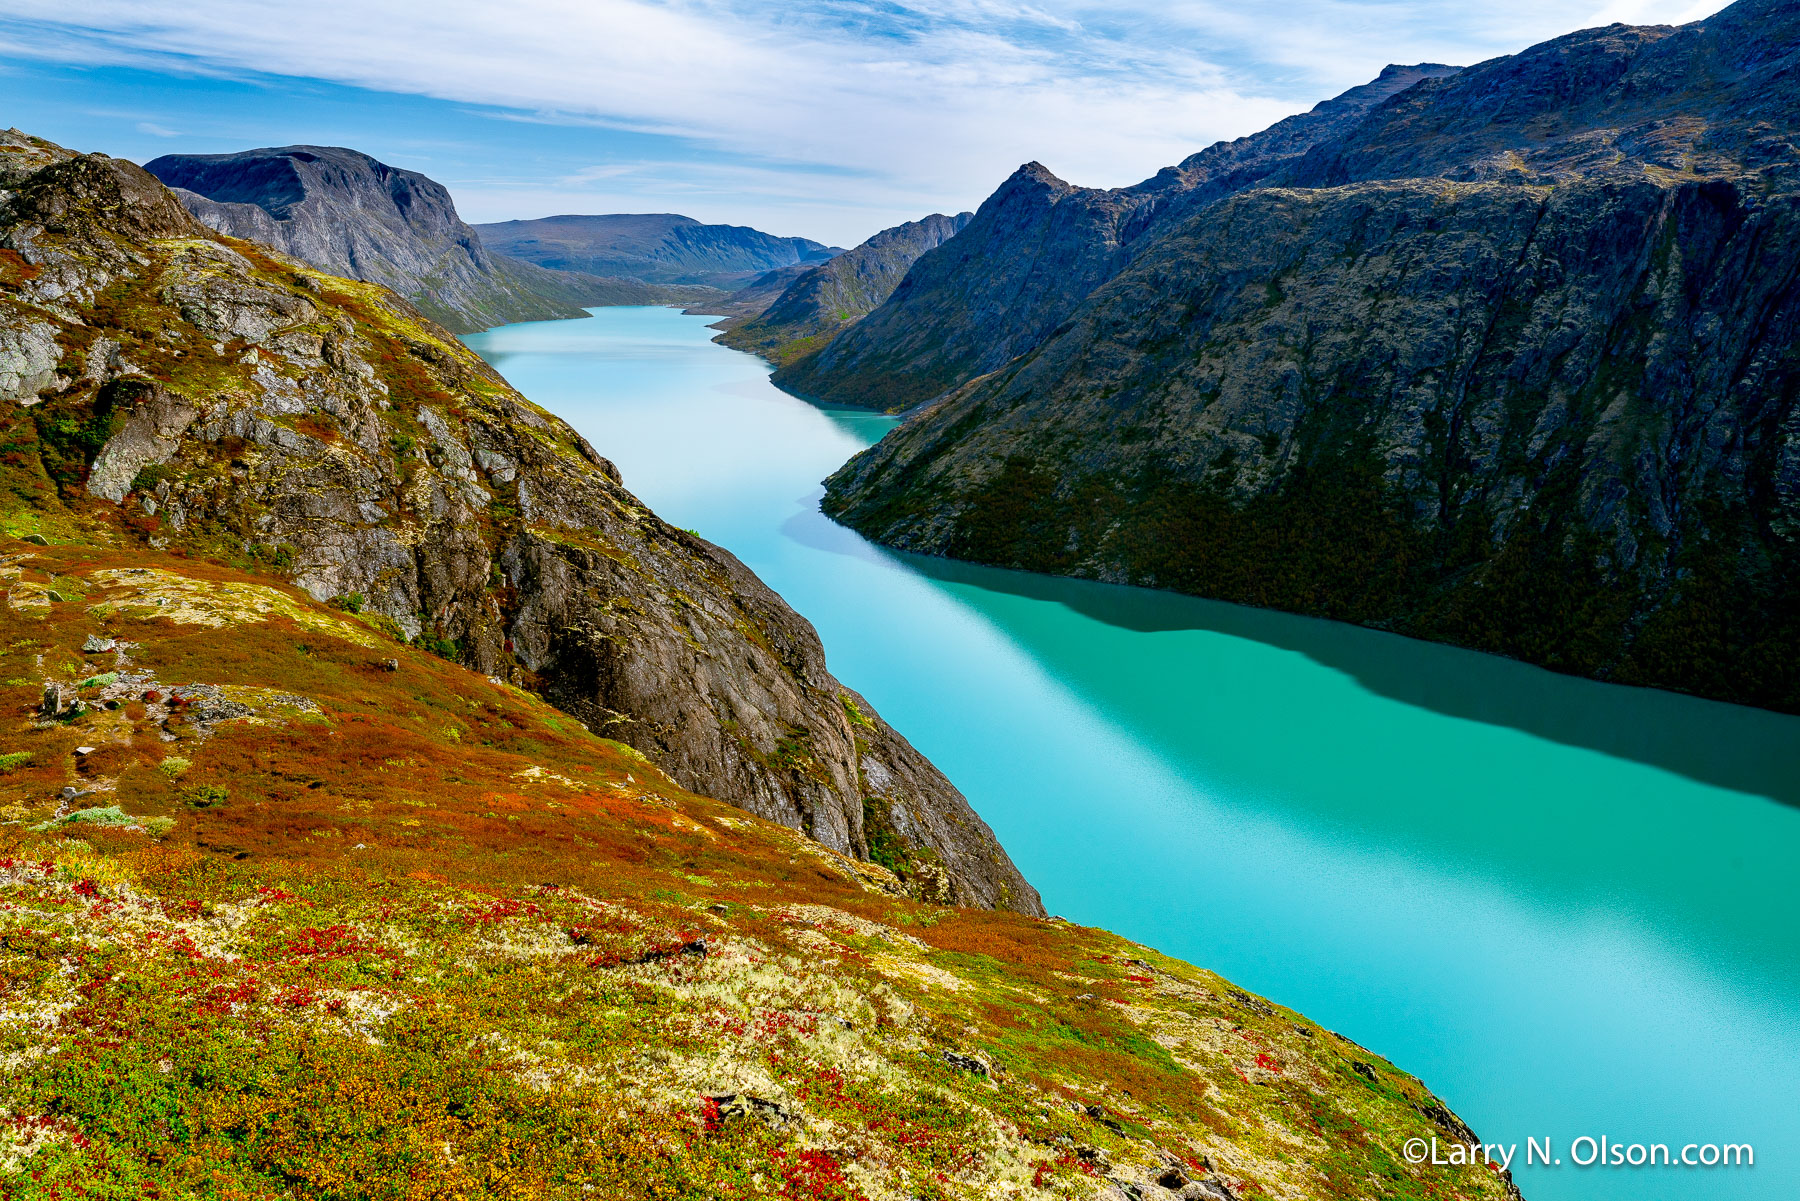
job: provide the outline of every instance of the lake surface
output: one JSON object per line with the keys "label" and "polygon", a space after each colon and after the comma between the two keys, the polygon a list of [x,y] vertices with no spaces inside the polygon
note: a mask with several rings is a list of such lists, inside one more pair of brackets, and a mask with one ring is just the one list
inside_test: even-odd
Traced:
{"label": "lake surface", "polygon": [[[707,320],[657,308],[622,308],[581,320],[508,326],[467,339],[521,390],[580,429],[660,515],[732,550],[819,628],[835,674],[865,695],[966,793],[1056,914],[1117,931],[1219,972],[1373,1048],[1422,1078],[1490,1142],[1552,1138],[1565,1166],[1514,1171],[1531,1201],[1800,1198],[1800,719],[1555,675],[1509,661],[1347,626],[1157,593],[902,556],[877,548],[818,513],[819,480],[894,424],[884,416],[814,407],[773,389],[760,360],[711,344]],[[1567,1148],[1581,1134],[1626,1143],[1753,1143],[1754,1169],[1576,1168]]]}

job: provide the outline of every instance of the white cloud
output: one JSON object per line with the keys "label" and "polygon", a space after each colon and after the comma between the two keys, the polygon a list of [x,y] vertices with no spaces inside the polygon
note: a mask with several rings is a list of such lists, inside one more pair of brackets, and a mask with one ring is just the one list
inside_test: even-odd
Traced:
{"label": "white cloud", "polygon": [[[13,53],[305,77],[511,109],[546,119],[584,121],[686,140],[752,160],[833,168],[826,190],[853,206],[898,213],[982,195],[1018,163],[1035,158],[1077,182],[1111,186],[1135,181],[1219,138],[1239,136],[1367,78],[1389,61],[1475,61],[1587,23],[1691,19],[1723,4],[1685,0],[1615,0],[1585,13],[1548,0],[1471,7],[1458,0],[1296,0],[1283,4],[1213,0],[895,0],[798,0],[783,5],[730,0],[438,0],[427,13],[406,0],[316,0],[275,8],[262,0],[185,0],[180,4],[119,0],[0,0],[0,12],[15,16]],[[571,196],[640,168],[596,163],[592,175],[563,182]]]}

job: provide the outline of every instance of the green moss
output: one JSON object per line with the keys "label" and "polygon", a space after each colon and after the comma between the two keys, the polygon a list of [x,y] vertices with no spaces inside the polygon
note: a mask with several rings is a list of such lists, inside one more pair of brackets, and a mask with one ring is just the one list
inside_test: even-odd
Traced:
{"label": "green moss", "polygon": [[181,800],[190,807],[201,809],[221,807],[229,800],[230,791],[222,785],[202,784],[186,788],[181,794]]}
{"label": "green moss", "polygon": [[847,719],[853,726],[865,729],[872,729],[873,725],[851,698],[846,694],[840,694],[839,698]]}
{"label": "green moss", "polygon": [[124,812],[117,805],[79,810],[33,827],[34,830],[45,830],[61,826],[82,824],[98,826],[124,827],[137,825],[137,820]]}
{"label": "green moss", "polygon": [[445,636],[437,631],[425,630],[412,639],[412,645],[452,662],[460,662],[463,656],[463,647],[459,640]]}
{"label": "green moss", "polygon": [[130,488],[133,493],[141,494],[151,492],[163,481],[171,476],[169,468],[162,464],[150,464],[139,470],[133,479]]}
{"label": "green moss", "polygon": [[65,494],[84,485],[90,467],[102,448],[124,425],[126,408],[137,391],[146,386],[136,381],[120,381],[95,395],[69,400],[51,400],[33,408],[31,412],[37,431],[37,447],[47,474]]}

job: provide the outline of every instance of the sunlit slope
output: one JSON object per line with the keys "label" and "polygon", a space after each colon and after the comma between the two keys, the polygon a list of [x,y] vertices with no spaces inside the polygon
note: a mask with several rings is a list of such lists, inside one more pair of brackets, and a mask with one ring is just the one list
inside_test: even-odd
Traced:
{"label": "sunlit slope", "polygon": [[1404,1139],[1468,1135],[1422,1085],[1371,1053],[1208,973],[1096,930],[1013,914],[933,906],[906,897],[886,869],[839,856],[795,832],[677,788],[628,747],[596,736],[535,697],[405,645],[363,618],[220,565],[168,555],[6,542],[0,852],[1,1196],[135,1195],[244,1197],[721,1196],[926,1197],[1091,1196],[1124,1181],[1147,1195],[1348,1198],[1503,1196],[1508,1186],[1490,1172],[1404,1166]]}

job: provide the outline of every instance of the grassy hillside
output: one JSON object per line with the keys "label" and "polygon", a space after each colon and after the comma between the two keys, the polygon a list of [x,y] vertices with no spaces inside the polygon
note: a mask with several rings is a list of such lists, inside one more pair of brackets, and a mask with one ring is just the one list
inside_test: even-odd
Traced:
{"label": "grassy hillside", "polygon": [[1453,1137],[1462,1128],[1422,1085],[1373,1054],[1214,976],[1101,931],[1010,914],[929,906],[905,897],[885,869],[836,855],[789,830],[676,788],[626,746],[598,737],[536,698],[402,643],[372,620],[214,562],[97,545],[8,543],[0,560],[1,608],[0,956],[0,1196],[406,1197],[969,1197],[1094,1195],[1111,1178],[1170,1197],[1154,1180],[1217,1179],[1237,1197],[1478,1197],[1504,1194],[1490,1173],[1410,1169],[1397,1156],[1407,1136]]}

